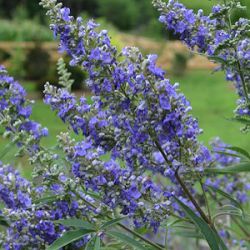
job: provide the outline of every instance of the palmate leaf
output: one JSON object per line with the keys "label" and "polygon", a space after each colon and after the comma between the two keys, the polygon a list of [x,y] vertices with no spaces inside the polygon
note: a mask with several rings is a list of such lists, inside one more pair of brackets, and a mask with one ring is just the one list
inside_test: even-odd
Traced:
{"label": "palmate leaf", "polygon": [[190,218],[194,223],[200,231],[206,240],[211,249],[212,250],[221,250],[219,249],[227,250],[227,248],[223,242],[220,238],[215,230],[210,227],[203,219],[198,216],[187,206],[181,201],[177,198],[175,196],[175,199],[180,206],[184,211],[186,214],[186,216]]}
{"label": "palmate leaf", "polygon": [[221,168],[208,168],[203,171],[208,174],[235,174],[243,172],[250,172],[250,162],[243,162],[229,167]]}
{"label": "palmate leaf", "polygon": [[146,250],[150,249],[148,248],[147,248],[138,241],[123,233],[121,233],[117,231],[109,231],[105,233],[107,234],[107,235],[113,238],[115,238],[123,242],[128,245],[133,246],[131,247],[135,247],[135,249]]}
{"label": "palmate leaf", "polygon": [[62,225],[70,227],[79,228],[90,230],[96,230],[95,227],[95,226],[88,222],[84,221],[80,219],[72,218],[74,219],[65,219],[54,221],[54,223],[58,224],[62,224]]}
{"label": "palmate leaf", "polygon": [[63,236],[59,238],[50,245],[47,249],[48,250],[58,250],[65,246],[69,245],[69,244],[78,240],[82,238],[82,237],[86,235],[94,232],[93,230],[81,229],[77,229],[79,230],[69,231],[67,232],[62,235]]}

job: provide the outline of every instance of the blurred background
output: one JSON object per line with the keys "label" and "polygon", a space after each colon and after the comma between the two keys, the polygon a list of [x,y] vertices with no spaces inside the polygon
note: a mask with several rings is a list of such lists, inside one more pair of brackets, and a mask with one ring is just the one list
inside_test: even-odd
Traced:
{"label": "blurred background", "polygon": [[[198,118],[200,125],[204,132],[200,139],[206,144],[215,136],[219,136],[227,143],[247,148],[250,144],[249,140],[239,132],[240,125],[229,121],[233,114],[237,97],[232,84],[225,81],[223,73],[213,73],[213,69],[217,66],[209,62],[205,58],[190,54],[172,33],[166,31],[158,21],[158,13],[153,8],[150,0],[65,0],[61,2],[72,8],[73,15],[80,15],[86,18],[94,18],[101,23],[101,27],[109,30],[114,44],[120,49],[126,45],[139,47],[144,54],[156,53],[160,56],[158,62],[167,72],[167,76],[174,82],[179,82],[181,90],[191,102],[194,116]],[[59,57],[57,50],[57,42],[53,40],[52,34],[49,28],[49,23],[42,8],[38,4],[39,0],[0,0],[0,63],[6,66],[10,74],[23,84],[28,93],[29,98],[35,99],[33,118],[49,128],[51,136],[44,143],[53,146],[58,132],[66,129],[64,125],[42,101],[42,94],[43,86],[46,81],[56,84],[58,80],[56,69],[56,63]],[[84,82],[86,75],[78,68],[68,67],[75,80],[73,91],[78,95],[83,94],[90,95]],[[212,6],[218,0],[179,0],[194,10],[203,9],[205,13],[209,13]],[[233,12],[233,19],[236,20],[240,17],[250,17],[250,0],[242,0],[242,4],[248,6],[248,11]],[[0,140],[0,146],[6,143]],[[70,60],[65,56],[65,62]]]}

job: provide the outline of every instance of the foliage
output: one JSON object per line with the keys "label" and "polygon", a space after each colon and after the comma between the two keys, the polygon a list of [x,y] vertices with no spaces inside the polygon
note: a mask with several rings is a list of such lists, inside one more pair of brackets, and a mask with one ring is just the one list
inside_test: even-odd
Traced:
{"label": "foliage", "polygon": [[17,48],[12,51],[10,57],[10,62],[11,66],[10,71],[11,75],[15,76],[13,77],[23,78],[26,76],[26,72],[24,67],[26,58],[26,54],[24,50],[21,48]]}
{"label": "foliage", "polygon": [[[0,198],[2,203],[0,223],[4,227],[0,235],[0,243],[4,249],[58,249],[65,247],[76,249],[126,248],[162,250],[168,248],[168,238],[178,225],[180,235],[196,239],[198,249],[200,239],[205,240],[212,250],[225,250],[240,247],[249,248],[249,233],[247,229],[250,217],[245,209],[249,202],[248,191],[250,187],[247,176],[241,173],[249,173],[250,157],[248,151],[238,147],[228,145],[217,139],[212,144],[212,150],[208,150],[198,139],[202,132],[197,121],[191,114],[191,106],[176,84],[172,84],[165,76],[165,72],[156,65],[157,55],[143,56],[139,49],[126,47],[120,52],[112,44],[107,30],[97,29],[98,25],[92,20],[86,22],[80,17],[75,19],[70,13],[70,9],[55,0],[42,0],[41,5],[46,9],[51,22],[51,28],[60,42],[59,50],[66,53],[70,58],[70,67],[79,66],[87,75],[87,84],[93,96],[91,104],[83,95],[79,98],[70,92],[70,87],[73,81],[63,61],[58,62],[59,82],[64,86],[58,87],[45,83],[44,101],[68,127],[68,132],[60,132],[55,147],[49,148],[42,145],[43,138],[48,136],[48,130],[32,119],[32,102],[26,99],[26,93],[19,83],[9,76],[5,68],[0,66],[0,124],[4,130],[3,137],[11,141],[11,145],[17,145],[17,157],[26,156],[33,167],[32,181],[25,180],[16,169],[9,165],[0,164]],[[214,7],[211,16],[204,16],[202,12],[196,13],[173,0],[166,3],[156,0],[155,4],[161,13],[160,21],[179,34],[181,39],[192,48],[196,47],[212,60],[217,60],[236,83],[237,92],[242,102],[236,112],[236,118],[244,119],[249,115],[247,103],[248,99],[248,44],[247,31],[248,20],[241,20],[231,29],[230,13],[232,9],[240,7],[235,2]],[[232,222],[228,225],[217,218],[226,215]],[[231,46],[227,47],[226,42],[231,42]],[[243,234],[245,241],[240,240]]]}
{"label": "foliage", "polygon": [[176,52],[174,56],[173,62],[172,65],[172,71],[175,76],[181,76],[186,73],[185,72],[187,68],[188,58],[189,60],[189,55],[186,54],[188,53],[180,52]]}
{"label": "foliage", "polygon": [[47,51],[46,51],[41,47],[39,43],[37,43],[34,48],[30,50],[27,54],[26,59],[24,65],[27,74],[31,80],[40,80],[42,79],[48,74],[50,62],[50,56]]}
{"label": "foliage", "polygon": [[[99,12],[100,16],[104,16],[108,19],[107,20],[113,23],[119,28],[123,30],[128,30],[135,26],[138,20],[138,11],[137,2],[134,0],[109,0],[103,1],[99,0]],[[116,10],[122,10],[121,12]]]}
{"label": "foliage", "polygon": [[49,29],[39,24],[35,21],[29,20],[24,20],[20,22],[21,21],[15,20],[11,21],[7,20],[0,20],[1,24],[0,35],[0,41],[52,41],[53,37]]}

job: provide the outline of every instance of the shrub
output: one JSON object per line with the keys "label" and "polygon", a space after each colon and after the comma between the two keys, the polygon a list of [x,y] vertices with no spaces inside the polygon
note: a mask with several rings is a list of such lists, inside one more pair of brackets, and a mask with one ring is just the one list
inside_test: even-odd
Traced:
{"label": "shrub", "polygon": [[37,43],[35,47],[28,52],[26,58],[24,65],[28,79],[33,80],[39,80],[44,79],[44,75],[45,76],[48,74],[50,66],[50,56],[48,53],[48,52],[41,48],[41,46]]}
{"label": "shrub", "polygon": [[174,58],[172,64],[172,70],[173,74],[177,76],[181,76],[185,74],[187,68],[188,58],[189,60],[189,55],[187,53],[181,52],[177,52],[174,54]]}
{"label": "shrub", "polygon": [[14,76],[15,77],[23,79],[26,75],[25,63],[26,59],[26,53],[23,49],[19,48],[15,49],[11,52],[11,55],[9,61],[10,66],[11,64],[10,70],[10,74]]}
{"label": "shrub", "polygon": [[[84,23],[81,17],[74,19],[70,14],[70,9],[64,7],[55,0],[42,0],[41,5],[47,9],[52,23],[51,27],[60,41],[60,51],[66,52],[71,59],[70,66],[78,66],[88,73],[87,83],[93,95],[90,103],[84,95],[79,98],[70,92],[73,81],[63,60],[58,61],[59,83],[62,87],[57,87],[45,84],[44,101],[68,127],[68,133],[63,132],[58,135],[56,147],[48,148],[42,146],[41,140],[48,135],[48,130],[31,119],[32,108],[21,85],[9,76],[5,68],[0,66],[0,124],[5,130],[3,136],[11,141],[10,147],[17,145],[17,156],[26,156],[33,167],[33,182],[24,179],[19,172],[9,165],[0,164],[0,199],[2,204],[0,222],[5,228],[1,231],[0,242],[5,249],[42,249],[57,250],[65,247],[72,249],[126,248],[163,250],[169,247],[168,235],[188,236],[196,240],[196,246],[200,249],[199,238],[213,250],[224,250],[242,247],[249,249],[248,232],[249,215],[244,211],[249,202],[248,192],[250,184],[245,172],[249,172],[250,155],[245,149],[230,146],[217,139],[213,141],[211,151],[198,140],[201,130],[196,119],[192,116],[190,103],[180,91],[178,85],[165,78],[165,71],[158,67],[156,55],[143,56],[137,48],[126,47],[120,52],[113,46],[106,30],[98,31],[96,23],[92,20]],[[160,21],[170,29],[179,34],[181,39],[192,49],[197,49],[211,60],[219,62],[228,79],[235,82],[239,100],[234,119],[243,123],[247,133],[250,126],[250,99],[248,82],[250,78],[248,69],[250,42],[248,35],[249,20],[240,20],[231,30],[230,15],[232,9],[240,7],[234,3],[214,6],[212,16],[204,16],[201,12],[195,14],[177,1],[171,0],[167,3],[155,0],[154,3],[161,13]],[[219,219],[222,215],[232,219],[232,226]],[[243,234],[247,241],[241,241]]]}
{"label": "shrub", "polygon": [[2,49],[0,49],[0,63],[2,63],[11,57],[10,53],[9,53]]}
{"label": "shrub", "polygon": [[0,41],[51,41],[53,40],[53,36],[48,28],[41,25],[34,21],[25,20],[21,22],[16,21],[0,20],[1,24],[0,35]]}
{"label": "shrub", "polygon": [[111,22],[117,27],[122,30],[128,30],[134,28],[136,23],[138,22],[138,16],[139,14],[137,2],[134,0],[107,0],[105,1],[99,0],[99,12],[100,16],[104,16],[107,20]]}

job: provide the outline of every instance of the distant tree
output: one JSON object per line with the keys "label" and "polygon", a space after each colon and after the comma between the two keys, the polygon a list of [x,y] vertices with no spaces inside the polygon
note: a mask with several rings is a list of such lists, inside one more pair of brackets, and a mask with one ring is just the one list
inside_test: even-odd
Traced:
{"label": "distant tree", "polygon": [[138,2],[135,0],[108,0],[102,1],[104,0],[99,0],[98,2],[99,8],[99,12],[100,16],[102,16],[106,17],[106,19],[114,24],[119,28],[123,30],[129,30],[133,28],[134,28],[138,21],[139,13]]}

